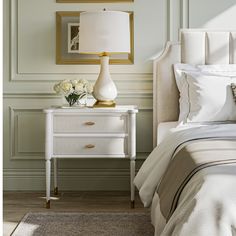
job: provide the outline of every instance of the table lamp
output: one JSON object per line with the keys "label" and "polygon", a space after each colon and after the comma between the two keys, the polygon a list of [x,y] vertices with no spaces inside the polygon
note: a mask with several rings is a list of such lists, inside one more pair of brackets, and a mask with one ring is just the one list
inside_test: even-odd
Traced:
{"label": "table lamp", "polygon": [[117,90],[115,85],[111,78],[109,70],[109,55],[115,54],[130,53],[130,34],[129,17],[129,13],[117,11],[110,11],[102,10],[104,11],[84,12],[80,14],[80,22],[79,45],[79,53],[86,54],[95,54],[100,56],[101,65],[100,69],[100,73],[95,83],[94,87],[93,96],[97,100],[93,107],[115,107],[115,99],[117,95]]}

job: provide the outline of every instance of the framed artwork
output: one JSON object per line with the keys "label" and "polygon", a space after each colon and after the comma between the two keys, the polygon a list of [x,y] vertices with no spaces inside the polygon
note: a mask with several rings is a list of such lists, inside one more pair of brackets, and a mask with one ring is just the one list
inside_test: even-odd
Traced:
{"label": "framed artwork", "polygon": [[68,23],[68,40],[67,38],[68,44],[68,53],[79,53],[79,23]]}
{"label": "framed artwork", "polygon": [[135,0],[56,0],[57,3],[113,3],[122,2],[120,3],[125,2],[132,2]]}
{"label": "framed artwork", "polygon": [[[79,52],[79,30],[80,12],[76,11],[77,12],[71,11],[60,11],[56,13],[56,64],[100,64],[99,58],[97,55],[81,54]],[[110,56],[110,64],[133,64],[134,52],[134,38],[133,29],[134,25],[133,20],[133,12],[128,12],[130,17],[130,40],[131,52],[126,54],[115,54]]]}

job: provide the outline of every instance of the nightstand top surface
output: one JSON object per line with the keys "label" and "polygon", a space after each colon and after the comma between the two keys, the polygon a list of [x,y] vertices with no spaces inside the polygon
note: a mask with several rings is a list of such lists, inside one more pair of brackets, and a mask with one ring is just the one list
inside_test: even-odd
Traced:
{"label": "nightstand top surface", "polygon": [[104,113],[115,112],[124,112],[137,113],[138,111],[138,110],[137,106],[133,105],[117,105],[116,107],[106,108],[102,108],[84,107],[75,107],[57,106],[53,106],[49,108],[44,109],[44,112],[47,113],[51,113],[51,112],[55,113],[66,112],[71,113],[75,112],[84,113],[93,113],[100,112]]}

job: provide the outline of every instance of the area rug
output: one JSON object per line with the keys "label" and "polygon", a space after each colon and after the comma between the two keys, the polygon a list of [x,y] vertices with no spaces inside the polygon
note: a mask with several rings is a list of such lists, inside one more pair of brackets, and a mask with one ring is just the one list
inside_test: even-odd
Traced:
{"label": "area rug", "polygon": [[150,221],[150,214],[146,213],[131,213],[133,212],[125,213],[82,213],[64,213],[53,212],[49,213],[27,213],[23,218],[14,231],[11,235],[14,236],[154,236],[154,231]]}

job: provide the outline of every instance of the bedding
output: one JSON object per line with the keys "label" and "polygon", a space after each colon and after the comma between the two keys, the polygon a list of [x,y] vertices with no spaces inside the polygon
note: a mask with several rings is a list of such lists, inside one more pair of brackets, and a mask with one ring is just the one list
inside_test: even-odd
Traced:
{"label": "bedding", "polygon": [[196,66],[202,73],[211,75],[224,76],[230,76],[235,77],[236,75],[236,64],[219,64],[215,65],[196,65]]}
{"label": "bedding", "polygon": [[236,103],[236,84],[234,83],[232,83],[231,85],[233,96]]}
{"label": "bedding", "polygon": [[158,140],[157,138],[158,142],[159,145],[160,141],[161,143],[163,139],[170,133],[172,128],[174,128],[178,126],[178,122],[161,122],[158,126],[157,132]]}
{"label": "bedding", "polygon": [[190,106],[189,102],[188,93],[188,86],[187,82],[185,78],[185,73],[188,72],[197,72],[200,70],[195,66],[186,64],[178,63],[174,65],[174,71],[176,83],[178,89],[180,94],[179,99],[179,117],[178,122],[181,123],[185,121],[187,116],[188,116],[189,110],[189,106]]}
{"label": "bedding", "polygon": [[[191,101],[189,97],[189,84],[186,78],[187,73],[188,74],[198,74],[202,76],[203,78],[207,76],[214,76],[219,78],[227,78],[236,77],[236,66],[235,64],[223,65],[192,65],[180,63],[176,63],[175,65],[174,63],[174,71],[176,83],[180,94],[179,103],[179,117],[178,121],[180,124],[188,122],[192,121],[188,119],[188,118],[191,106],[191,102],[192,102],[196,101]],[[214,88],[214,84],[212,82],[211,87]]]}
{"label": "bedding", "polygon": [[[189,85],[185,74],[199,73],[202,77],[215,76],[215,79],[223,77],[236,77],[236,57],[235,30],[181,29],[179,33],[179,43],[168,42],[162,55],[154,60],[153,87],[154,98],[153,111],[154,116],[153,125],[154,140],[158,138],[156,134],[158,123],[163,122],[178,120],[178,127],[170,130],[168,134],[152,152],[144,163],[135,179],[135,183],[139,190],[141,199],[146,207],[151,207],[151,214],[152,222],[155,227],[155,235],[170,236],[236,236],[236,165],[233,160],[235,153],[231,151],[235,148],[236,131],[235,120],[227,121],[229,118],[216,117],[218,121],[213,121],[212,117],[206,117],[207,109],[202,120],[196,116],[200,121],[186,122],[192,105],[189,99]],[[200,88],[205,95],[195,94],[200,101],[196,99],[191,102],[205,106],[210,99],[206,99],[207,92]],[[227,84],[227,99],[233,94],[229,84]],[[231,153],[232,163],[224,155],[216,156],[227,152]],[[217,148],[221,146],[226,150],[211,151],[207,149]],[[199,81],[191,80],[193,86],[199,86]],[[207,152],[212,152],[213,160],[206,160],[211,157]],[[205,162],[195,159],[196,155]],[[221,159],[227,163],[217,163]],[[227,116],[231,116],[232,112],[228,112]],[[214,87],[214,81],[210,87]],[[213,94],[218,92],[211,90]],[[203,153],[202,148],[206,147]]]}
{"label": "bedding", "polygon": [[235,235],[233,234],[214,234],[221,229],[227,228],[228,231],[236,229],[236,214],[232,214],[232,207],[236,208],[236,193],[235,189],[236,179],[236,124],[225,123],[219,124],[188,124],[179,126],[171,130],[169,135],[156,147],[143,164],[135,178],[134,182],[139,190],[140,197],[145,207],[151,207],[152,211],[152,221],[155,227],[155,235],[171,235],[175,236],[182,235],[196,235],[200,236],[211,235]]}
{"label": "bedding", "polygon": [[188,85],[188,89],[189,111],[186,117],[186,122],[194,122],[217,121],[236,121],[236,105],[234,101],[233,95],[231,91],[231,83],[236,83],[236,77],[216,76],[208,75],[204,75],[201,73],[185,73],[186,81]]}

